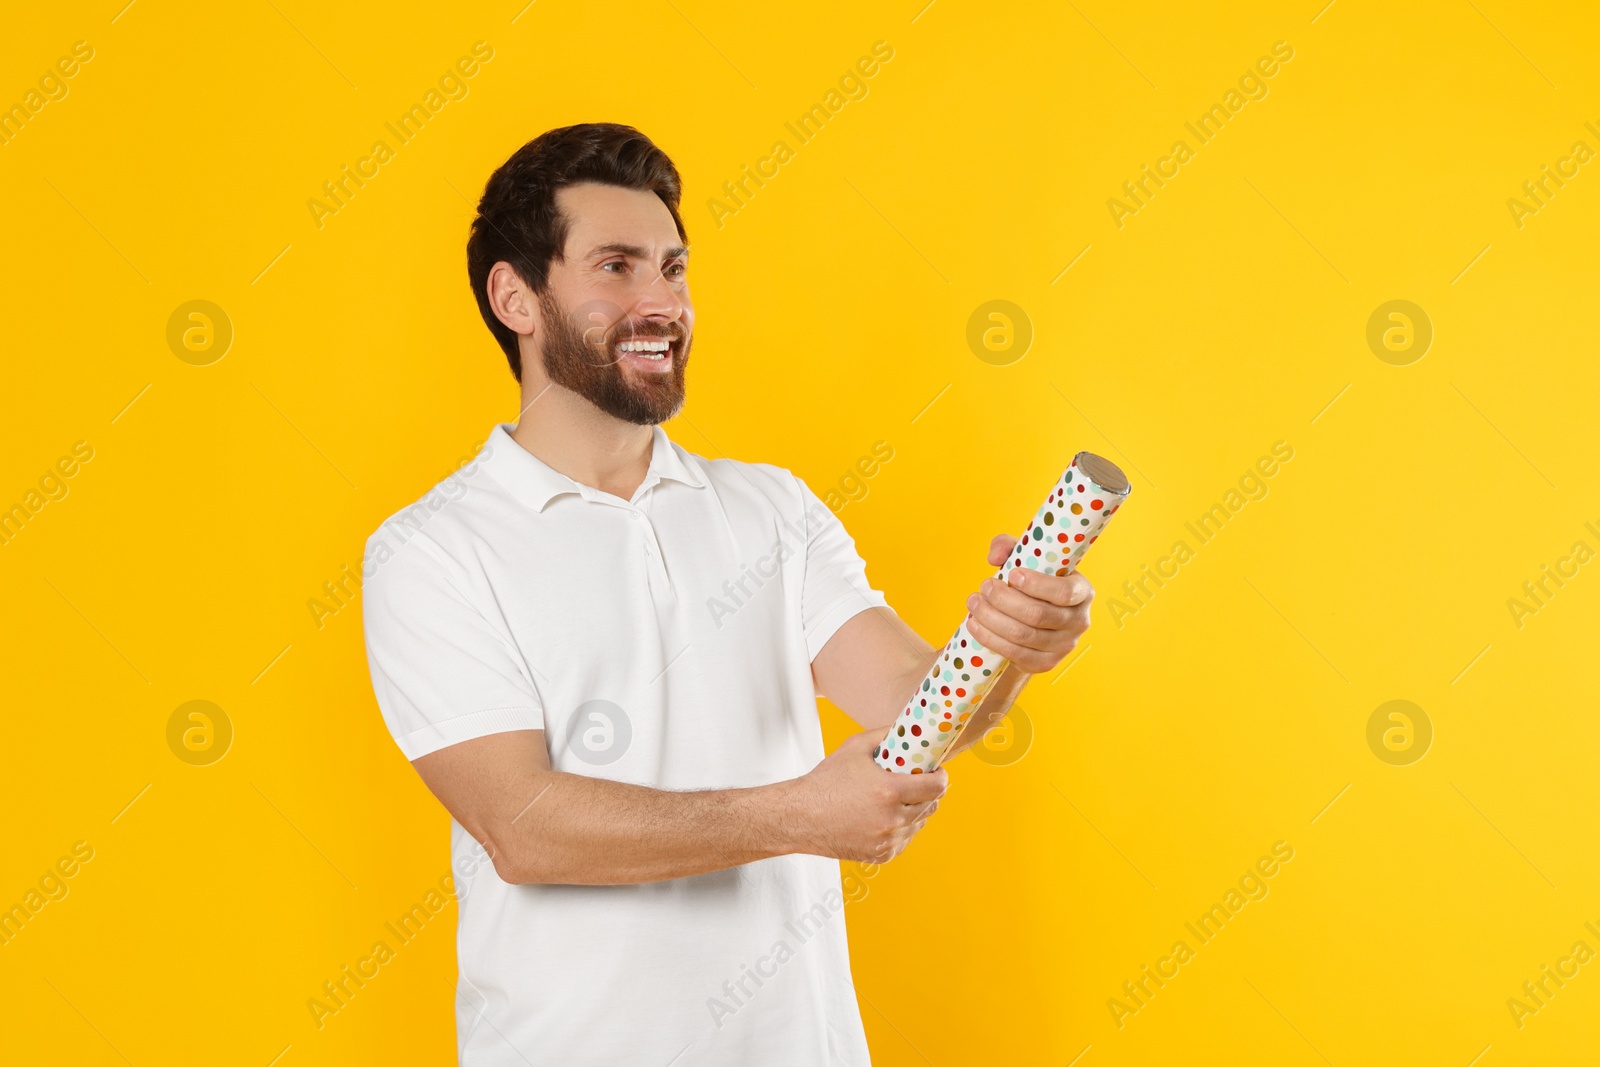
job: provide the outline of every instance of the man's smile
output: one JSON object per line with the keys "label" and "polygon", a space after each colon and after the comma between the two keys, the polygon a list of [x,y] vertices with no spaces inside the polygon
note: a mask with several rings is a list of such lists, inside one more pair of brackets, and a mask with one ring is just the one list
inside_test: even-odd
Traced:
{"label": "man's smile", "polygon": [[618,361],[632,364],[647,372],[655,373],[669,371],[681,343],[663,338],[648,338],[618,342],[613,346],[618,355]]}

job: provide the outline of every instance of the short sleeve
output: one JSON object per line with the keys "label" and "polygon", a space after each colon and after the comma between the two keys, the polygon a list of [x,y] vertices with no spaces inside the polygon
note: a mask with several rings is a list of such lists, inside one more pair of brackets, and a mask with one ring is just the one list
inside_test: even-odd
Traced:
{"label": "short sleeve", "polygon": [[802,598],[803,628],[809,659],[813,661],[831,636],[853,616],[869,608],[889,606],[884,594],[872,587],[865,574],[865,564],[841,521],[815,494],[803,480],[796,477],[801,490],[807,535]]}
{"label": "short sleeve", "polygon": [[543,706],[521,658],[503,625],[480,609],[452,578],[449,567],[418,535],[377,565],[362,587],[365,641],[374,694],[388,729],[408,761],[464,740],[506,731],[544,728]]}

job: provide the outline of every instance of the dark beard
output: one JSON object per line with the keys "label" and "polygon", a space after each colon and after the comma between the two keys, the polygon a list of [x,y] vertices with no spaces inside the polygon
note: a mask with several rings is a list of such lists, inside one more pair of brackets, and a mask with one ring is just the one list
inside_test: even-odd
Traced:
{"label": "dark beard", "polygon": [[[653,326],[641,328],[624,319],[605,336],[602,343],[586,341],[586,331],[592,335],[594,328],[578,321],[561,306],[549,288],[539,296],[546,332],[541,348],[542,363],[550,380],[580,395],[611,416],[634,424],[653,425],[672,419],[683,406],[686,390],[685,377],[692,337],[676,324],[659,329]],[[681,339],[672,354],[673,365],[667,374],[639,375],[631,382],[616,361],[614,341],[653,338]]]}

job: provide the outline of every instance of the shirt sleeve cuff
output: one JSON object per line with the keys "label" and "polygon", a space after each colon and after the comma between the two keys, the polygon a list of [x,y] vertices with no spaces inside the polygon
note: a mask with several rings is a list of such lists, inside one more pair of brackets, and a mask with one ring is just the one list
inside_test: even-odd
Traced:
{"label": "shirt sleeve cuff", "polygon": [[539,730],[544,728],[542,708],[534,706],[521,706],[488,709],[458,716],[395,736],[396,742],[407,759],[414,760],[433,751],[464,741],[497,733],[528,729]]}
{"label": "shirt sleeve cuff", "polygon": [[806,641],[809,661],[814,661],[831,636],[856,614],[874,607],[889,607],[884,594],[877,589],[865,594],[858,590],[852,589],[840,597],[822,613],[821,617],[806,635]]}

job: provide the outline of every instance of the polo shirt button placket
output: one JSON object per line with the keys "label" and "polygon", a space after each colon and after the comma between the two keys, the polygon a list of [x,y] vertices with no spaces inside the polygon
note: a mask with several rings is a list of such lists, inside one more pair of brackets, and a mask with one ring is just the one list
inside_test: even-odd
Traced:
{"label": "polo shirt button placket", "polygon": [[642,523],[642,532],[645,552],[647,557],[647,567],[653,592],[658,600],[675,600],[675,593],[667,576],[657,541],[647,516],[639,509],[630,509],[630,513],[636,521]]}

